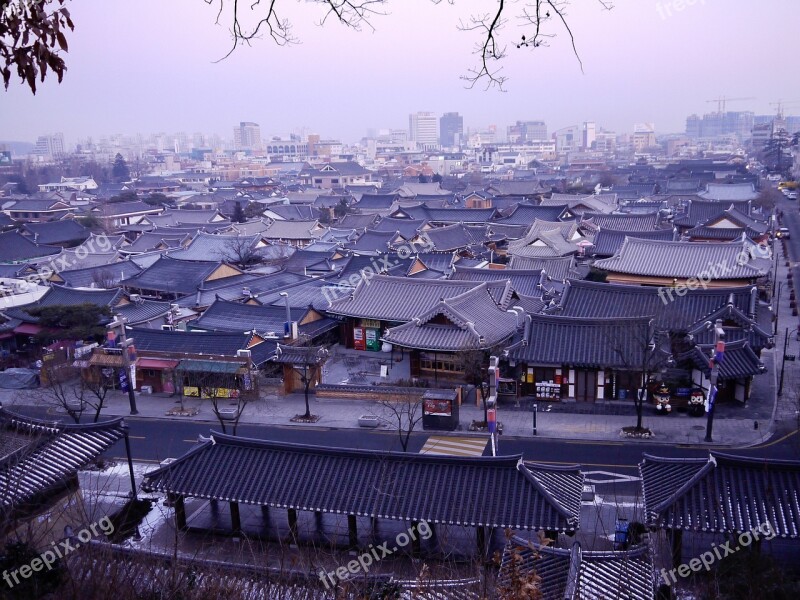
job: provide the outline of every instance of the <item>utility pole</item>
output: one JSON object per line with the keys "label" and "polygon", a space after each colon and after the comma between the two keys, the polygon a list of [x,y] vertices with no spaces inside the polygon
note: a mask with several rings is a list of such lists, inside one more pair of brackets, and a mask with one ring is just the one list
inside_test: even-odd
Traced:
{"label": "utility pole", "polygon": [[135,394],[134,383],[132,375],[129,349],[133,346],[134,338],[127,339],[125,326],[126,320],[122,315],[117,314],[114,321],[109,324],[110,329],[120,328],[120,341],[119,345],[122,349],[122,358],[126,376],[131,415],[137,415],[138,413]]}
{"label": "utility pole", "polygon": [[489,378],[489,395],[487,399],[487,423],[491,441],[492,452],[492,456],[497,456],[498,450],[497,421],[496,411],[497,401],[497,382],[499,359],[495,356],[490,356],[488,372]]}
{"label": "utility pole", "polygon": [[711,370],[710,379],[710,388],[706,410],[708,414],[705,441],[712,442],[713,417],[715,400],[717,393],[717,385],[719,374],[719,364],[723,361],[725,346],[724,337],[725,333],[723,328],[721,319],[717,319],[714,325],[715,340],[715,344],[710,361]]}

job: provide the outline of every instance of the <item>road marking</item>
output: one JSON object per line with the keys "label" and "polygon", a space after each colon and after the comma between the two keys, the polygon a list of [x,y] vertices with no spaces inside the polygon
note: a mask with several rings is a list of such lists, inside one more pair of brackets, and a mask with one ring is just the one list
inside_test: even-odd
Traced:
{"label": "road marking", "polygon": [[196,439],[184,439],[183,442],[191,443],[193,444],[198,442],[198,440]]}
{"label": "road marking", "polygon": [[[635,482],[640,481],[641,477],[630,476],[607,471],[584,471],[585,478],[585,482],[589,483],[602,484],[612,483]],[[589,477],[593,475],[601,475],[606,477],[603,478]]]}
{"label": "road marking", "polygon": [[423,454],[459,456],[469,456],[473,457],[482,456],[488,442],[488,438],[468,437],[430,436],[425,443],[419,453]]}
{"label": "road marking", "polygon": [[140,436],[128,435],[129,439],[133,439],[142,440],[147,438],[144,436]]}
{"label": "road marking", "polygon": [[797,434],[799,430],[794,430],[779,438],[775,440],[773,440],[761,445],[751,446],[752,449],[765,448],[782,442],[792,436]]}

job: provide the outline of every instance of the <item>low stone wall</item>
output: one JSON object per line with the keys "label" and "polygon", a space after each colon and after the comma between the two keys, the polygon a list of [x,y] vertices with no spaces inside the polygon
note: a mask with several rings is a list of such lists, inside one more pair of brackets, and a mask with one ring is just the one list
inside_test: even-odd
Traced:
{"label": "low stone wall", "polygon": [[376,386],[366,385],[343,385],[321,384],[316,387],[316,398],[322,400],[327,398],[334,399],[345,399],[380,401],[410,398],[420,398],[427,392],[434,388],[412,387]]}

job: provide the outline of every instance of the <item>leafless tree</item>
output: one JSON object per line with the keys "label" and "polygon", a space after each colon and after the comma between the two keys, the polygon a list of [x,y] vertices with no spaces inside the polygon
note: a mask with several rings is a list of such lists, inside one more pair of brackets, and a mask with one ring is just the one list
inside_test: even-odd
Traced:
{"label": "leafless tree", "polygon": [[318,378],[329,355],[327,348],[323,346],[312,346],[310,336],[301,334],[296,344],[291,346],[279,344],[275,361],[285,365],[290,365],[293,371],[297,373],[304,388],[305,406],[305,413],[300,418],[307,420],[315,419],[310,410],[309,397],[310,387]]}
{"label": "leafless tree", "polygon": [[243,268],[262,262],[262,258],[259,253],[256,247],[256,239],[252,236],[236,235],[238,236],[232,237],[225,243],[225,247],[222,254],[225,261],[233,264],[238,267]]}
{"label": "leafless tree", "polygon": [[239,422],[246,406],[259,398],[258,379],[254,371],[250,366],[243,366],[237,372],[221,371],[197,372],[185,373],[184,393],[187,385],[197,389],[199,398],[210,400],[213,412],[220,424],[223,433],[227,433],[230,426],[232,435],[236,435]]}
{"label": "leafless tree", "polygon": [[118,286],[118,280],[110,270],[106,269],[100,269],[102,270],[96,271],[92,274],[92,282],[96,287],[104,289],[111,289]]}
{"label": "leafless tree", "polygon": [[67,414],[75,423],[79,423],[83,415],[88,412],[95,423],[99,421],[102,409],[106,407],[106,397],[114,385],[113,379],[100,371],[96,373],[82,373],[80,369],[67,364],[54,364],[50,361],[45,361],[41,370],[42,387],[34,390],[25,390],[24,394],[20,394],[20,400],[31,401],[52,407]]}
{"label": "leafless tree", "polygon": [[[568,9],[572,4],[571,0],[531,0],[518,4],[509,0],[498,0],[494,9],[462,19],[458,26],[461,31],[473,33],[479,38],[474,49],[478,64],[461,77],[470,88],[483,81],[487,88],[495,87],[502,90],[507,78],[500,73],[499,62],[506,57],[509,44],[518,49],[533,49],[546,47],[559,31],[567,34],[573,52],[582,70],[582,63],[568,18]],[[207,4],[218,6],[217,23],[227,23],[233,40],[230,50],[222,59],[229,57],[239,46],[251,44],[253,40],[266,36],[279,46],[291,45],[299,42],[292,32],[292,24],[281,12],[286,5],[278,0],[256,0],[245,3],[234,0],[205,0]],[[308,3],[319,9],[318,24],[324,25],[329,21],[334,21],[357,31],[367,28],[374,31],[373,18],[387,15],[388,0],[309,0]],[[509,21],[519,24],[520,36],[506,40],[505,28]],[[613,9],[611,0],[595,0],[603,10]],[[430,0],[435,4],[455,4],[455,0]]]}
{"label": "leafless tree", "polygon": [[397,432],[403,452],[407,452],[411,436],[422,420],[423,416],[424,400],[421,394],[398,394],[378,401],[382,414],[383,421],[387,423]]}

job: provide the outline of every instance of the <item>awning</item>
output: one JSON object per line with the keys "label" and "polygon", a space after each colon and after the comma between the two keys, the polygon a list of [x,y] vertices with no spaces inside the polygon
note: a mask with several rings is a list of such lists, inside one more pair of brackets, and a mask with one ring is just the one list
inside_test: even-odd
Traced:
{"label": "awning", "polygon": [[193,359],[186,359],[181,361],[178,370],[183,372],[194,373],[211,373],[234,374],[246,366],[242,363],[221,361]]}
{"label": "awning", "polygon": [[20,334],[35,335],[41,332],[43,328],[37,324],[23,323],[15,328],[14,331],[15,333]]}
{"label": "awning", "polygon": [[146,358],[139,358],[136,365],[140,368],[168,370],[176,369],[180,361],[170,360]]}

